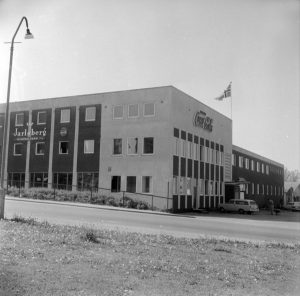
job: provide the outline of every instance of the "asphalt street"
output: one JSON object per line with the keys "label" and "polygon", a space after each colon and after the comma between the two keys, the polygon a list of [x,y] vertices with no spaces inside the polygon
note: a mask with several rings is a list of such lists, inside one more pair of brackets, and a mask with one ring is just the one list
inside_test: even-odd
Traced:
{"label": "asphalt street", "polygon": [[35,218],[39,221],[47,221],[51,223],[65,225],[79,225],[90,226],[96,228],[107,228],[155,234],[169,234],[181,237],[220,237],[253,241],[273,241],[293,243],[300,242],[300,225],[299,220],[294,222],[288,221],[276,220],[275,216],[271,216],[266,219],[256,219],[252,217],[236,215],[227,216],[226,215],[201,215],[197,214],[183,215],[176,215],[146,211],[139,211],[108,207],[84,204],[53,202],[12,198],[8,197],[5,203],[5,217],[9,219],[16,215]]}

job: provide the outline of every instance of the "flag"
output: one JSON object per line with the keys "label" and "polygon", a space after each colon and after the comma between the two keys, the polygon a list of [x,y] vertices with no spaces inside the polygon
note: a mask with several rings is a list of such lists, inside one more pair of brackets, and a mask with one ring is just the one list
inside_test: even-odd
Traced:
{"label": "flag", "polygon": [[226,89],[219,97],[215,98],[217,100],[222,101],[224,98],[231,97],[231,81],[230,83]]}

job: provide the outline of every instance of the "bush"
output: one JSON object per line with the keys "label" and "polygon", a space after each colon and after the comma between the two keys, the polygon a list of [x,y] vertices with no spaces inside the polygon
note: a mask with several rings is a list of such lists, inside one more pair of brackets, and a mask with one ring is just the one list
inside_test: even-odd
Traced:
{"label": "bush", "polygon": [[42,187],[38,188],[32,188],[26,189],[22,188],[10,187],[7,192],[8,195],[15,197],[20,197],[33,199],[46,200],[64,201],[86,203],[119,207],[131,208],[136,209],[146,210],[151,209],[150,205],[147,202],[131,198],[132,197],[125,196],[123,202],[123,198],[119,198],[111,196],[107,196],[96,192],[91,193],[91,191],[72,191],[57,189],[55,190]]}

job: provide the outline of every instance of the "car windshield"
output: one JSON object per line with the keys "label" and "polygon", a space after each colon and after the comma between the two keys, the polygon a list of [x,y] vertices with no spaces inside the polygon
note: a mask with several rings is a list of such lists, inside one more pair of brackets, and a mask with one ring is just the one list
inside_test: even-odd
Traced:
{"label": "car windshield", "polygon": [[254,201],[250,201],[251,206],[252,205],[256,205],[256,202]]}

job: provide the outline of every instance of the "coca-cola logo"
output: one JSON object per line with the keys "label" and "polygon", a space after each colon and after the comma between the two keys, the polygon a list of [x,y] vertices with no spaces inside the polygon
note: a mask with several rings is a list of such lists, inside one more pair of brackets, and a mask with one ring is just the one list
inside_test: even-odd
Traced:
{"label": "coca-cola logo", "polygon": [[195,113],[194,120],[194,126],[202,128],[211,132],[212,132],[213,126],[213,119],[207,116],[206,117],[206,113],[202,111],[198,111]]}

